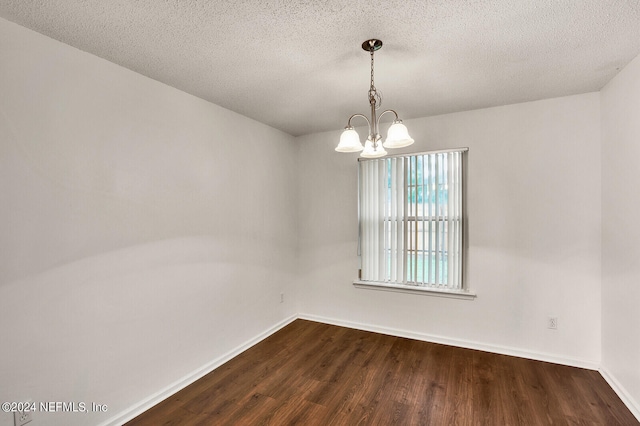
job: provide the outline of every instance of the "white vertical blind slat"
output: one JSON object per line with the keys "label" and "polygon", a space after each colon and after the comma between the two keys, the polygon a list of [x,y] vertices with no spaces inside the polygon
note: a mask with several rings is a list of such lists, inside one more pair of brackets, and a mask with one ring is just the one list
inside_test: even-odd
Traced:
{"label": "white vertical blind slat", "polygon": [[390,255],[389,250],[390,246],[389,235],[389,231],[390,220],[389,222],[390,213],[389,208],[391,204],[385,201],[388,199],[388,190],[387,186],[389,169],[389,161],[384,161],[384,181],[382,187],[384,193],[383,220],[383,246],[384,254],[383,252],[384,264],[384,280],[387,281],[390,275]]}
{"label": "white vertical blind slat", "polygon": [[397,244],[396,242],[397,250],[396,256],[397,270],[396,283],[402,283],[404,279],[404,249],[405,251],[404,240],[405,225],[404,220],[404,179],[405,167],[404,158],[400,157],[398,159],[395,182],[396,188],[396,200],[395,200],[397,211]]}
{"label": "white vertical blind slat", "polygon": [[422,168],[421,191],[422,198],[421,209],[422,216],[421,218],[422,240],[422,275],[421,284],[425,285],[424,284],[429,281],[426,278],[426,267],[427,259],[425,255],[426,253],[426,239],[425,218],[426,216],[425,201],[427,194],[427,190],[425,184],[425,171],[427,170],[425,162],[427,157],[423,155],[422,158]]}
{"label": "white vertical blind slat", "polygon": [[462,203],[464,199],[462,195],[463,188],[462,186],[464,183],[462,179],[462,157],[463,155],[460,151],[457,155],[458,161],[458,166],[456,170],[458,175],[458,213],[457,217],[458,221],[458,265],[457,263],[458,271],[458,288],[462,289],[462,264],[463,260],[462,255],[464,248],[463,242],[464,234],[464,224],[463,220],[464,212]]}
{"label": "white vertical blind slat", "polygon": [[433,205],[432,201],[433,191],[433,187],[434,183],[432,177],[432,172],[433,168],[432,165],[433,155],[427,155],[428,167],[427,173],[428,179],[428,205],[427,203],[428,211],[428,246],[427,281],[430,285],[433,284],[434,281],[432,277],[433,272],[432,263],[432,256],[433,232],[432,234],[433,226]]}
{"label": "white vertical blind slat", "polygon": [[434,284],[440,284],[439,274],[440,272],[439,261],[440,263],[440,250],[439,246],[440,242],[440,227],[439,200],[439,188],[440,182],[439,175],[440,171],[439,162],[439,157],[437,153],[435,156],[435,201],[435,213],[434,217],[435,233],[435,264],[434,269],[435,271]]}
{"label": "white vertical blind slat", "polygon": [[409,256],[406,249],[409,238],[409,225],[407,215],[409,208],[408,202],[409,200],[409,189],[407,185],[409,169],[409,162],[407,157],[402,157],[403,168],[402,181],[404,184],[402,188],[402,219],[403,217],[402,226],[402,238],[404,250],[402,250],[402,284],[407,284],[407,263]]}
{"label": "white vertical blind slat", "polygon": [[398,249],[397,242],[397,231],[398,227],[397,222],[398,215],[397,214],[397,204],[395,201],[397,198],[397,187],[395,183],[397,172],[397,158],[391,158],[391,173],[390,192],[391,196],[390,203],[390,226],[391,230],[390,235],[391,249],[390,253],[391,261],[391,272],[390,281],[393,282],[397,281],[397,253]]}
{"label": "white vertical blind slat", "polygon": [[373,280],[370,271],[371,255],[369,242],[371,233],[370,204],[371,204],[370,193],[371,178],[370,173],[371,163],[364,163],[364,168],[365,182],[363,190],[364,190],[364,210],[363,208],[364,218],[363,222],[364,224],[363,259],[363,275],[366,280]]}
{"label": "white vertical blind slat", "polygon": [[386,159],[378,162],[378,180],[377,197],[378,201],[377,208],[377,213],[378,217],[377,222],[378,230],[377,247],[379,263],[378,266],[378,281],[386,281],[387,277],[386,272],[387,265],[385,260],[386,256],[385,236],[384,229],[385,223],[384,219],[385,215],[386,197],[385,191],[386,185]]}
{"label": "white vertical blind slat", "polygon": [[455,284],[456,288],[460,289],[462,284],[460,267],[462,260],[462,225],[461,202],[462,198],[461,194],[462,190],[462,182],[460,174],[461,166],[461,153],[455,153],[455,162],[456,168],[455,172],[456,186],[455,184],[456,192],[456,212],[455,216],[456,232],[456,258],[455,267],[456,273],[455,275],[456,279]]}
{"label": "white vertical blind slat", "polygon": [[360,189],[359,187],[360,195],[360,223],[361,233],[360,237],[361,259],[361,278],[366,280],[368,278],[366,273],[368,260],[368,254],[366,245],[366,241],[368,237],[367,210],[367,206],[368,200],[366,195],[368,182],[367,169],[368,166],[366,162],[359,162],[360,174]]}
{"label": "white vertical blind slat", "polygon": [[412,179],[413,185],[412,197],[411,199],[413,203],[413,236],[413,282],[418,283],[418,157],[412,156],[414,166]]}
{"label": "white vertical blind slat", "polygon": [[411,273],[410,265],[411,253],[411,224],[408,217],[411,213],[409,199],[410,201],[410,180],[411,168],[410,157],[405,157],[405,173],[404,177],[405,181],[404,192],[405,192],[404,205],[404,209],[405,213],[403,217],[404,227],[404,246],[405,260],[404,258],[405,271],[403,283],[410,281]]}
{"label": "white vertical blind slat", "polygon": [[374,274],[376,257],[373,244],[375,231],[373,211],[374,202],[373,198],[375,182],[375,176],[374,172],[376,164],[372,163],[368,167],[368,175],[369,182],[367,194],[368,200],[367,213],[368,211],[367,226],[368,230],[367,249],[369,258],[367,274],[371,280],[377,280]]}

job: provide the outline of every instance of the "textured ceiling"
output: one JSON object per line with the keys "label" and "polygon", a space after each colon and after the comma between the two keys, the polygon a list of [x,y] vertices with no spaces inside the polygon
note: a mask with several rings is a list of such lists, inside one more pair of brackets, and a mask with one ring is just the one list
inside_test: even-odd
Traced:
{"label": "textured ceiling", "polygon": [[365,39],[380,38],[385,44],[375,57],[375,83],[383,95],[383,108],[394,108],[404,119],[595,91],[601,88],[640,51],[640,0],[387,0],[383,1],[341,0],[249,0],[227,1],[184,0],[0,0],[0,15],[6,19],[294,135],[342,129],[351,114],[368,112],[369,55],[359,47]]}

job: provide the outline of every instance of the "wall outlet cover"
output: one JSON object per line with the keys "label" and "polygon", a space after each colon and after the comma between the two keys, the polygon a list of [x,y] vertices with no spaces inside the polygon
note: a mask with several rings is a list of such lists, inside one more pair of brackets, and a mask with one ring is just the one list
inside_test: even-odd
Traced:
{"label": "wall outlet cover", "polygon": [[15,411],[14,414],[14,425],[17,426],[21,426],[25,425],[29,423],[33,420],[31,411]]}

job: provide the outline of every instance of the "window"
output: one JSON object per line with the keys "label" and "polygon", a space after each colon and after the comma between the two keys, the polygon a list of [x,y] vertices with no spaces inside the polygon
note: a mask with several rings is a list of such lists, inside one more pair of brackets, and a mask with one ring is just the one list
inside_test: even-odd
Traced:
{"label": "window", "polygon": [[463,287],[463,174],[463,160],[467,148],[460,149],[404,155],[373,159],[359,159],[359,221],[360,231],[359,252],[361,259],[361,277],[355,284],[372,285],[452,293],[466,293]]}

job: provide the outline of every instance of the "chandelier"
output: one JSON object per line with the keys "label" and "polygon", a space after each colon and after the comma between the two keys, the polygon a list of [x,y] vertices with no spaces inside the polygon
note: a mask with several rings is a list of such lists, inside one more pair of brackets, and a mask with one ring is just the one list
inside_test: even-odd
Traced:
{"label": "chandelier", "polygon": [[[399,148],[409,146],[415,142],[409,135],[406,127],[399,118],[397,112],[390,109],[384,111],[376,118],[376,111],[381,105],[381,94],[376,89],[374,83],[374,52],[378,50],[382,47],[382,41],[375,39],[366,40],[361,47],[366,51],[370,52],[371,60],[371,75],[370,86],[368,94],[371,112],[371,120],[362,114],[355,114],[350,117],[344,131],[341,135],[339,145],[334,149],[339,152],[361,152],[361,157],[372,158],[382,157],[387,154],[384,148]],[[352,119],[356,117],[362,117],[367,121],[369,129],[369,135],[363,147],[359,135],[351,124]],[[383,144],[381,141],[381,137],[378,132],[380,119],[385,113],[394,113],[395,119],[388,130],[387,137]]]}

